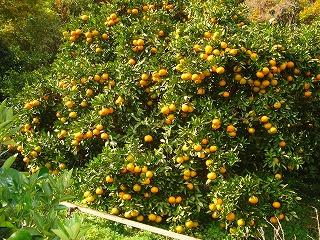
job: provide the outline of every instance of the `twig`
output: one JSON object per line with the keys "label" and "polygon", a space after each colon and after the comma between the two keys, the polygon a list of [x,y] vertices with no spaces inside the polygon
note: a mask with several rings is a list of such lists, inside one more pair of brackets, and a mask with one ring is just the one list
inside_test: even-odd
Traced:
{"label": "twig", "polygon": [[313,207],[315,211],[316,215],[317,224],[318,232],[318,239],[320,240],[320,225],[319,218],[318,209],[315,207]]}

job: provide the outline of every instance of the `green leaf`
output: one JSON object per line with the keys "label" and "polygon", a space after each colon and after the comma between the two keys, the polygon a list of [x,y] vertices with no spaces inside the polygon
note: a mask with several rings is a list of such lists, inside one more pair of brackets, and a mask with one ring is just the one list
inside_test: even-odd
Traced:
{"label": "green leaf", "polygon": [[63,231],[59,229],[52,229],[52,233],[53,232],[62,240],[68,240],[70,239],[68,235]]}
{"label": "green leaf", "polygon": [[67,227],[65,228],[69,235],[70,239],[78,239],[77,236],[78,233],[80,229],[81,225],[81,224],[82,223],[78,222],[72,225],[73,226]]}
{"label": "green leaf", "polygon": [[92,227],[88,225],[89,226],[82,226],[80,231],[77,236],[77,239],[79,239],[86,234],[86,232]]}
{"label": "green leaf", "polygon": [[45,167],[43,169],[42,167],[39,171],[39,173],[37,179],[38,180],[39,180],[43,179],[48,178],[49,173],[49,169]]}
{"label": "green leaf", "polygon": [[55,205],[54,208],[54,210],[59,211],[68,209],[68,207],[63,205],[58,204],[60,205]]}
{"label": "green leaf", "polygon": [[9,120],[6,120],[6,121],[0,124],[0,130],[1,130],[11,123],[13,121]]}
{"label": "green leaf", "polygon": [[49,183],[47,182],[42,182],[42,186],[43,190],[46,195],[51,196],[52,194],[52,189]]}
{"label": "green leaf", "polygon": [[18,131],[21,127],[16,127],[11,129],[10,128],[9,134],[8,132],[7,137],[10,137],[11,136]]}
{"label": "green leaf", "polygon": [[11,108],[7,108],[6,115],[6,119],[10,121],[14,120],[13,119],[13,109]]}
{"label": "green leaf", "polygon": [[41,215],[34,211],[31,211],[31,213],[32,213],[35,220],[37,226],[41,229],[44,227],[44,223],[43,219]]}
{"label": "green leaf", "polygon": [[10,168],[14,162],[17,156],[17,153],[16,155],[9,157],[5,162],[2,167],[3,168]]}
{"label": "green leaf", "polygon": [[9,228],[13,229],[14,228],[16,227],[10,222],[6,221],[5,222],[1,222],[0,225],[0,227]]}
{"label": "green leaf", "polygon": [[42,236],[42,235],[37,229],[30,227],[24,227],[20,229],[27,232],[29,232],[31,235],[36,236]]}
{"label": "green leaf", "polygon": [[5,100],[1,103],[0,108],[0,122],[4,121],[3,120],[3,111],[5,107],[6,103],[6,100]]}

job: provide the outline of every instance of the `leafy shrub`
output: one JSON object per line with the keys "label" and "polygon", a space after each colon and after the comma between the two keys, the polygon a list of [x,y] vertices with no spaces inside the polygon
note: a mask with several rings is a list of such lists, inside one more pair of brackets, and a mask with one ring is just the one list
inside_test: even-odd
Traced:
{"label": "leafy shrub", "polygon": [[295,29],[290,26],[261,24],[249,21],[245,15],[246,7],[233,1],[193,1],[183,4],[179,1],[150,3],[146,1],[113,1],[112,4],[95,4],[79,17],[75,17],[64,33],[65,41],[52,69],[52,76],[27,87],[24,91],[19,104],[24,106],[20,117],[23,127],[16,139],[19,143],[18,148],[32,172],[36,172],[38,166],[46,166],[55,174],[67,166],[82,166],[79,175],[80,191],[84,192],[84,202],[125,217],[157,225],[163,223],[169,224],[170,230],[191,234],[210,216],[234,236],[256,236],[256,231],[263,222],[259,220],[266,216],[276,225],[275,218],[290,220],[296,217],[294,210],[298,198],[286,183],[286,177],[293,172],[312,169],[316,172],[319,168],[318,157],[319,135],[314,131],[319,123],[319,41],[314,33],[317,25],[305,26]]}

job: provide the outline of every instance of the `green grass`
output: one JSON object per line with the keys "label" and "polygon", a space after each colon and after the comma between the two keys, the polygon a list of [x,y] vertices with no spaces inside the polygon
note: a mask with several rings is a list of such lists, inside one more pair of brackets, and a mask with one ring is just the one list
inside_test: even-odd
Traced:
{"label": "green grass", "polygon": [[130,240],[168,240],[172,238],[165,237],[150,232],[141,230],[125,225],[107,220],[97,217],[92,216],[85,214],[87,215],[83,215],[85,218],[85,224],[92,226],[89,230],[86,235],[86,240],[97,240],[95,239],[104,240],[125,240],[123,239]]}

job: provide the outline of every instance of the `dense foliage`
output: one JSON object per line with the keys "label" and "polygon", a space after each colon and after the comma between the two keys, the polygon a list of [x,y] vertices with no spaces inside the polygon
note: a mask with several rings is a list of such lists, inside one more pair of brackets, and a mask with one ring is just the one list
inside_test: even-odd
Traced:
{"label": "dense foliage", "polygon": [[22,95],[18,97],[22,109],[20,119],[23,127],[16,139],[19,143],[17,147],[32,172],[45,165],[55,174],[66,167],[82,166],[81,182],[86,202],[104,208],[111,213],[153,224],[168,223],[171,230],[191,234],[209,216],[235,236],[255,236],[257,228],[265,224],[264,216],[274,224],[279,220],[289,220],[296,217],[294,210],[298,196],[285,183],[287,176],[305,171],[317,174],[319,169],[319,136],[315,130],[319,127],[319,56],[320,52],[319,23],[298,26],[250,21],[245,4],[232,1],[151,2],[145,1],[113,1],[109,3],[92,4],[89,9],[73,19],[64,32],[64,40],[49,77],[44,78],[25,88]]}

